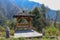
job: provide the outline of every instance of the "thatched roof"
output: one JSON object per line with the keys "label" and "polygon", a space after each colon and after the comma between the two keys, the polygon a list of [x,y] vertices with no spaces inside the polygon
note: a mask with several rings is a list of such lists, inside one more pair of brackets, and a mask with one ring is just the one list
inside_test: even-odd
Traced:
{"label": "thatched roof", "polygon": [[20,12],[17,14],[12,16],[15,17],[34,17],[34,15],[30,14],[27,12],[26,12],[22,11],[24,12]]}

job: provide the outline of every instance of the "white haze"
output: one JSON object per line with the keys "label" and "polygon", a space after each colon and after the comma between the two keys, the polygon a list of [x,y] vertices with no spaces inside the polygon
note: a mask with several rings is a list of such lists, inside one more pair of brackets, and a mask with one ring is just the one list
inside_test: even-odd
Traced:
{"label": "white haze", "polygon": [[44,4],[46,6],[47,6],[51,9],[56,10],[60,10],[60,3],[59,5],[60,1],[60,0],[28,0],[30,1],[39,2],[37,3]]}

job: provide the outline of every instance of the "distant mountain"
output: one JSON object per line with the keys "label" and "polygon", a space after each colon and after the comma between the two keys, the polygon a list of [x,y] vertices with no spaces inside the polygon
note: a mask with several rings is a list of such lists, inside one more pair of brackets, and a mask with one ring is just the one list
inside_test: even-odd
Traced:
{"label": "distant mountain", "polygon": [[9,19],[11,19],[13,15],[17,13],[17,12],[21,10],[18,8],[16,8],[18,7],[14,5],[9,1],[11,0],[0,0],[0,14],[1,14]]}
{"label": "distant mountain", "polygon": [[26,0],[12,0],[13,2],[14,3],[19,7],[26,10],[30,10],[37,6],[38,7],[42,6],[38,3],[32,1]]}
{"label": "distant mountain", "polygon": [[[17,14],[18,12],[21,11],[21,8],[22,10],[26,10],[27,12],[28,10],[32,10],[33,8],[36,7],[36,6],[40,8],[41,7],[41,4],[32,1],[29,1],[29,0],[0,0],[0,13],[1,15],[0,16],[2,16],[3,15],[4,17],[3,17],[3,20],[4,18],[12,19],[12,18],[14,14]],[[52,18],[55,19],[54,17],[56,13],[55,13],[57,11],[48,8],[48,7],[46,7],[47,8],[47,14],[46,15],[47,18],[48,18],[48,14],[50,17],[51,20]],[[60,13],[58,17],[59,19],[57,20],[60,21],[60,18],[59,18],[60,17]],[[0,18],[1,18],[1,17]]]}
{"label": "distant mountain", "polygon": [[[41,4],[27,0],[0,0],[0,15],[2,12],[2,16],[3,15],[9,19],[11,19],[13,15],[19,13],[17,12],[22,11],[19,9],[27,10],[31,10],[36,6],[40,8]],[[48,7],[48,12],[46,13],[49,13],[51,17],[53,16],[55,11],[54,10],[50,10]]]}
{"label": "distant mountain", "polygon": [[[31,10],[35,7],[39,7],[40,8],[42,4],[37,3],[32,1],[26,0],[12,0],[13,2],[14,4],[15,2],[15,6],[16,5],[22,9],[25,10]],[[47,7],[45,8],[47,8],[47,12],[46,16],[48,19],[48,13],[50,17],[50,19],[55,18],[52,16],[55,16],[55,10],[52,10]]]}

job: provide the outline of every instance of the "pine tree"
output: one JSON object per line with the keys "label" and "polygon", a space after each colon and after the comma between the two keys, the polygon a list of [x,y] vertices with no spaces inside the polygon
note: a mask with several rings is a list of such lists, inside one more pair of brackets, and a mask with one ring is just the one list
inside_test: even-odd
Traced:
{"label": "pine tree", "polygon": [[38,8],[36,7],[30,12],[28,12],[34,15],[36,16],[33,18],[33,25],[39,32],[41,30],[40,21],[39,23],[40,19],[39,21],[40,17],[40,12]]}
{"label": "pine tree", "polygon": [[43,3],[41,6],[41,12],[40,10],[41,14],[41,24],[42,28],[45,28],[46,26],[46,8]]}
{"label": "pine tree", "polygon": [[35,7],[32,11],[28,12],[32,14],[36,16],[33,18],[33,26],[38,30],[36,31],[41,31],[43,30],[41,29],[46,27],[46,9],[44,5],[42,5],[40,10],[39,11],[38,7]]}

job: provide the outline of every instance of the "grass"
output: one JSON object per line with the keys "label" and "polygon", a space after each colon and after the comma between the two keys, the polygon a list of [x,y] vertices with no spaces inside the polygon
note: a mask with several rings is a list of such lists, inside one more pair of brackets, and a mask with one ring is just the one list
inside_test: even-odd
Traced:
{"label": "grass", "polygon": [[0,37],[0,40],[55,40],[60,40],[60,36],[58,36],[58,39],[56,38],[52,38],[52,39],[44,37],[40,38],[29,38],[31,39],[27,38],[10,38]]}
{"label": "grass", "polygon": [[[51,39],[49,38],[44,37],[40,38],[32,38],[30,39],[26,38],[28,39],[24,38],[11,38],[13,37],[9,38],[5,38],[5,35],[2,35],[6,33],[4,32],[0,32],[0,40],[60,40],[60,36],[59,36],[56,38]],[[10,31],[12,35],[14,32],[13,30]]]}

